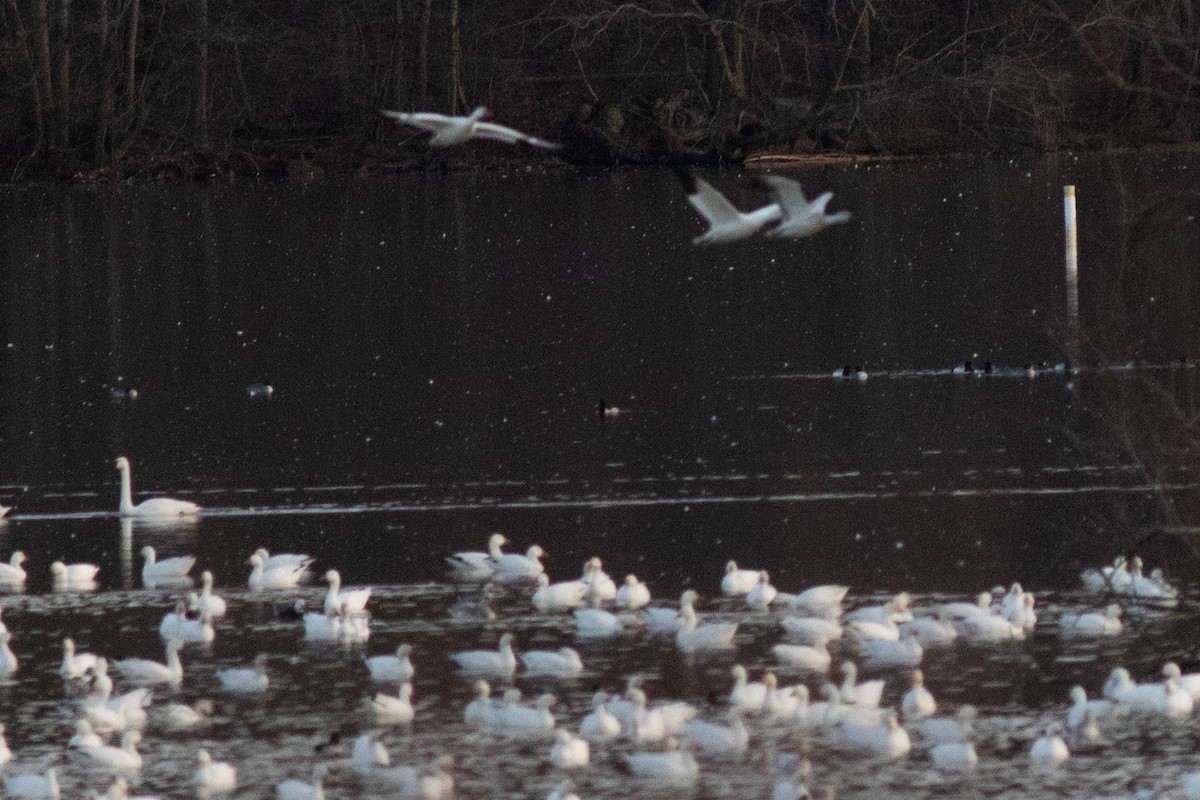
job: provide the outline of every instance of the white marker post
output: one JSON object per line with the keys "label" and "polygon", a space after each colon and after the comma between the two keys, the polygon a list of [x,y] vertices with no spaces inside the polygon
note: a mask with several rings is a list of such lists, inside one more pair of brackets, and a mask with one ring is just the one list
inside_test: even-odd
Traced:
{"label": "white marker post", "polygon": [[1077,339],[1079,310],[1078,287],[1078,260],[1076,198],[1075,185],[1065,185],[1064,190],[1065,259],[1065,268],[1068,317],[1073,331]]}

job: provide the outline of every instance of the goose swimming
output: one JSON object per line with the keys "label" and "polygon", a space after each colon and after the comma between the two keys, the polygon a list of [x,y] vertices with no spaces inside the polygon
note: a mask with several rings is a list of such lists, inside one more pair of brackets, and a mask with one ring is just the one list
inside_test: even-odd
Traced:
{"label": "goose swimming", "polygon": [[300,565],[285,565],[278,567],[266,568],[264,559],[256,553],[250,556],[247,563],[253,567],[248,580],[249,587],[253,590],[288,588],[297,587],[306,574],[308,567]]}
{"label": "goose swimming", "polygon": [[340,592],[341,582],[341,576],[337,570],[331,569],[326,572],[324,578],[330,585],[324,602],[324,610],[327,615],[336,612],[346,615],[360,614],[365,612],[372,590],[368,588],[345,592]]}
{"label": "goose swimming", "polygon": [[570,647],[564,647],[556,651],[528,651],[520,655],[527,676],[547,676],[563,678],[579,675],[583,670],[583,664],[578,652]]}
{"label": "goose swimming", "polygon": [[68,565],[61,561],[56,561],[51,564],[50,569],[53,584],[55,589],[95,589],[96,577],[99,571],[99,566],[92,564],[80,563]]}
{"label": "goose swimming", "polygon": [[931,692],[924,687],[924,672],[918,669],[913,671],[910,690],[903,696],[901,704],[901,712],[906,722],[931,716],[936,713],[937,703]]}
{"label": "goose swimming", "polygon": [[551,749],[550,758],[552,764],[556,767],[564,770],[580,768],[588,766],[590,762],[590,745],[585,739],[577,737],[568,731],[559,729],[556,734],[556,742]]}
{"label": "goose swimming", "polygon": [[493,570],[494,578],[502,582],[518,582],[532,580],[545,571],[540,561],[545,555],[544,550],[538,545],[534,544],[528,548],[524,555],[512,553],[503,554],[498,558],[490,560]]}
{"label": "goose swimming", "polygon": [[640,778],[649,779],[657,783],[680,786],[689,786],[695,783],[699,774],[699,766],[694,757],[685,750],[680,750],[675,738],[667,738],[665,752],[638,752],[627,754],[622,758],[631,774]]}
{"label": "goose swimming", "polygon": [[490,697],[491,691],[490,686],[485,680],[478,680],[474,685],[475,698],[467,706],[464,711],[464,722],[469,726],[479,729],[487,729],[493,725],[497,707],[495,702]]}
{"label": "goose swimming", "polygon": [[201,727],[209,724],[215,707],[210,699],[200,699],[191,706],[178,703],[168,704],[162,707],[158,718],[163,726],[170,730],[179,731]]}
{"label": "goose swimming", "polygon": [[134,771],[141,768],[144,759],[135,747],[142,741],[142,734],[136,730],[125,731],[122,737],[120,746],[101,745],[81,748],[81,752],[99,766],[109,769],[121,771]]}
{"label": "goose swimming", "polygon": [[431,766],[420,768],[412,766],[401,766],[375,770],[372,776],[381,782],[395,788],[396,793],[400,800],[445,800],[453,795],[454,783],[452,772],[454,761],[453,756],[447,754],[438,757]]}
{"label": "goose swimming", "polygon": [[851,213],[845,210],[830,215],[825,209],[833,196],[833,192],[825,192],[810,202],[806,197],[798,181],[775,175],[765,175],[760,178],[770,188],[780,212],[780,224],[767,231],[767,236],[772,237],[797,239],[813,235],[833,225],[851,220]]}
{"label": "goose swimming", "polygon": [[224,690],[239,693],[253,693],[266,691],[269,685],[269,679],[266,669],[267,655],[261,653],[255,657],[252,668],[231,668],[217,670],[217,676]]}
{"label": "goose swimming", "polygon": [[171,638],[165,643],[166,657],[166,664],[146,659],[125,659],[115,662],[113,665],[127,681],[136,685],[150,685],[160,683],[177,685],[182,682],[183,668],[179,655],[181,642]]}
{"label": "goose swimming", "polygon": [[21,565],[27,561],[26,555],[21,551],[15,551],[11,554],[7,563],[0,562],[0,584],[13,585],[23,585],[27,578],[26,572]]}
{"label": "goose swimming", "polygon": [[1068,759],[1070,754],[1067,746],[1062,737],[1063,729],[1061,725],[1056,723],[1047,727],[1043,735],[1034,742],[1030,750],[1030,759],[1035,762],[1045,764],[1057,764]]}
{"label": "goose swimming", "polygon": [[618,588],[615,600],[618,607],[631,611],[637,610],[649,605],[651,598],[651,592],[647,585],[639,580],[634,574],[628,574],[625,579],[623,584]]}
{"label": "goose swimming", "polygon": [[747,669],[742,664],[736,664],[730,669],[734,682],[729,697],[729,704],[736,710],[757,713],[762,712],[767,698],[768,688],[764,682],[749,682]]}
{"label": "goose swimming", "polygon": [[911,748],[911,740],[907,733],[899,724],[893,710],[884,711],[881,725],[871,725],[852,720],[843,722],[839,727],[839,739],[842,744],[850,749],[866,751],[876,756],[887,758],[896,758],[907,753]]}
{"label": "goose swimming", "polygon": [[746,602],[752,609],[765,612],[776,599],[779,593],[777,589],[770,584],[769,573],[765,570],[761,570],[759,574],[759,581],[746,593]]}
{"label": "goose swimming", "polygon": [[1118,634],[1122,631],[1121,614],[1121,607],[1115,603],[1111,603],[1104,612],[1087,612],[1075,614],[1064,614],[1059,619],[1059,629],[1061,635],[1082,637],[1087,636],[1109,636]]}
{"label": "goose swimming", "polygon": [[210,753],[203,748],[197,751],[197,769],[193,775],[192,782],[199,792],[207,794],[230,792],[237,788],[237,771],[233,765],[225,762],[214,761]]}
{"label": "goose swimming", "polygon": [[516,672],[517,659],[512,647],[513,637],[511,633],[505,633],[500,638],[497,651],[481,650],[466,651],[450,654],[450,658],[454,661],[463,672],[501,676],[510,676]]}
{"label": "goose swimming", "polygon": [[411,683],[405,682],[400,684],[397,695],[390,695],[379,693],[369,700],[369,706],[377,723],[382,724],[407,724],[413,721],[415,713],[411,700],[413,688]]}
{"label": "goose swimming", "polygon": [[148,545],[142,548],[141,552],[144,562],[141,574],[143,583],[148,588],[155,588],[158,584],[165,583],[172,584],[181,582],[187,579],[188,574],[195,564],[196,558],[192,556],[179,556],[158,560],[155,549]]}
{"label": "goose swimming", "polygon": [[468,116],[450,116],[428,112],[409,113],[391,110],[381,110],[383,115],[400,123],[433,133],[429,141],[429,147],[440,148],[463,144],[473,139],[500,142],[506,144],[522,143],[549,150],[561,149],[561,145],[527,134],[515,129],[494,123],[481,121],[489,113],[486,107],[478,106]]}
{"label": "goose swimming", "polygon": [[551,584],[548,576],[544,572],[536,575],[537,589],[530,600],[536,608],[543,613],[559,612],[581,607],[585,605],[588,588],[586,584],[579,580],[568,581]]}
{"label": "goose swimming", "polygon": [[62,643],[63,657],[59,672],[64,679],[75,679],[84,677],[86,673],[96,668],[97,656],[91,653],[76,653],[74,641],[69,638],[63,638]]}
{"label": "goose swimming", "polygon": [[487,552],[471,551],[458,552],[444,559],[453,572],[463,577],[487,578],[493,573],[493,562],[497,560],[503,555],[502,546],[508,543],[508,539],[501,533],[494,533],[489,538]]}
{"label": "goose swimming", "polygon": [[394,654],[373,656],[364,659],[372,680],[378,682],[408,682],[412,680],[415,670],[411,660],[412,645],[407,643],[403,643],[397,646]]}
{"label": "goose swimming", "polygon": [[582,720],[579,730],[579,735],[588,739],[601,740],[601,741],[615,738],[621,734],[621,724],[619,719],[609,711],[606,705],[609,699],[608,693],[599,690],[592,697],[592,711]]}
{"label": "goose swimming", "polygon": [[740,569],[735,561],[731,560],[726,565],[725,574],[721,582],[721,592],[729,596],[747,595],[752,588],[759,583],[762,574],[762,570]]}
{"label": "goose swimming", "polygon": [[317,764],[312,768],[312,784],[297,780],[287,780],[276,785],[276,795],[279,800],[326,800],[322,783],[328,769],[326,764]]}
{"label": "goose swimming", "polygon": [[[699,624],[698,617],[691,604],[687,603],[681,608],[679,628],[676,633],[676,643],[678,648],[685,651],[728,649],[734,647],[733,640],[737,632],[738,622]],[[694,603],[695,595],[694,591],[692,599]]]}
{"label": "goose swimming", "polygon": [[730,724],[726,725],[700,720],[691,720],[684,725],[684,734],[687,742],[706,754],[740,752],[747,750],[749,745],[749,733],[741,716],[735,709],[730,715]]}
{"label": "goose swimming", "polygon": [[202,616],[206,616],[211,619],[225,616],[227,609],[227,604],[224,598],[217,595],[213,592],[213,586],[214,580],[212,572],[205,569],[201,574],[201,592],[190,605],[191,609]]}
{"label": "goose swimming", "polygon": [[121,485],[119,507],[119,516],[126,517],[157,518],[187,516],[193,516],[200,513],[200,506],[193,502],[161,497],[148,499],[136,505],[132,502],[131,479],[131,469],[129,459],[120,455],[115,461],[115,465],[121,476]]}

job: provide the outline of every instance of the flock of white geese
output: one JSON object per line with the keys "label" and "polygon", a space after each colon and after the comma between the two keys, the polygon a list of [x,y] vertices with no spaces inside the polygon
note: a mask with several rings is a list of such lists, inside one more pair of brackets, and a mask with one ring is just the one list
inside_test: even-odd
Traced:
{"label": "flock of white geese", "polygon": [[[502,741],[545,739],[546,760],[563,777],[547,800],[576,798],[572,777],[592,768],[593,748],[612,748],[612,758],[626,778],[643,787],[695,788],[704,762],[752,755],[758,732],[768,726],[822,741],[864,760],[905,758],[917,741],[936,770],[960,775],[978,766],[971,705],[945,714],[925,682],[921,664],[929,649],[1022,640],[1039,625],[1034,595],[1017,584],[980,593],[976,601],[914,607],[908,594],[848,609],[848,587],[827,584],[788,594],[772,586],[767,570],[741,568],[730,560],[719,590],[753,620],[769,613],[778,624],[778,641],[768,649],[776,663],[755,680],[741,663],[731,667],[727,696],[716,712],[684,702],[651,702],[643,677],[632,673],[618,692],[596,691],[586,716],[555,715],[556,696],[548,692],[526,701],[511,684],[515,676],[566,682],[583,675],[588,668],[575,648],[518,651],[513,633],[502,633],[496,646],[444,654],[460,676],[473,682],[475,697],[461,709],[465,730]],[[216,593],[212,572],[201,571],[199,592],[191,591],[160,620],[166,659],[132,658],[111,661],[101,654],[77,651],[72,638],[63,639],[60,670],[77,713],[74,732],[64,745],[72,760],[107,782],[91,798],[124,799],[144,760],[138,748],[148,727],[178,733],[205,729],[213,711],[213,702],[155,704],[152,688],[178,689],[188,678],[180,652],[187,643],[214,641],[230,604]],[[614,637],[636,632],[668,638],[689,656],[736,652],[740,619],[710,618],[697,611],[698,593],[685,590],[677,605],[654,604],[649,586],[630,574],[619,584],[605,573],[600,558],[589,558],[580,578],[552,583],[541,562],[545,552],[535,544],[522,553],[505,552],[506,537],[493,534],[487,551],[454,553],[446,558],[453,579],[515,586],[540,614],[571,614],[579,639]],[[421,725],[413,699],[412,646],[402,643],[392,652],[363,659],[372,682],[399,688],[363,697],[363,729],[343,759],[313,763],[305,780],[289,779],[274,786],[278,800],[323,800],[328,770],[347,767],[367,786],[412,800],[443,800],[454,793],[454,755],[450,752],[419,765],[394,765],[377,732],[381,727]],[[1101,726],[1116,715],[1187,716],[1200,693],[1200,674],[1186,674],[1169,662],[1158,677],[1136,684],[1127,669],[1114,669],[1094,700],[1076,685],[1058,721],[1028,746],[1029,762],[1047,768],[1098,746]],[[328,587],[321,610],[292,609],[306,640],[364,644],[371,638],[370,588],[344,589],[337,569],[322,574]],[[1138,558],[1083,573],[1085,589],[1128,602],[1173,606],[1179,595],[1158,570],[1146,575]],[[247,557],[250,603],[302,585],[315,561],[305,554],[270,554],[261,548]],[[57,769],[27,771],[5,740],[0,709],[0,762],[7,797],[59,800]],[[1063,637],[1108,637],[1122,632],[1121,605],[1097,601],[1097,610],[1060,615],[1055,622]],[[239,770],[198,747],[188,790],[207,797],[236,791]],[[143,547],[142,583],[147,587],[190,587],[195,557],[160,558],[150,546]],[[271,683],[266,653],[244,666],[215,671],[221,690],[231,699],[268,692]],[[809,761],[798,753],[773,757],[773,800],[806,798]],[[128,461],[121,458],[121,513],[163,517],[197,513],[196,506],[162,498],[131,504]],[[96,590],[98,566],[55,562],[49,567],[58,588]],[[885,680],[859,681],[858,668],[900,670],[912,684],[895,708],[882,707]],[[20,680],[24,668],[10,646],[19,633],[0,620],[0,681]],[[25,554],[14,552],[0,566],[0,586],[20,590],[27,579]],[[1181,789],[1188,798],[1200,798],[1200,773],[1182,775]],[[810,677],[820,697],[804,681],[783,685],[775,673]],[[494,698],[492,682],[510,687]],[[495,616],[485,602],[477,613]]]}

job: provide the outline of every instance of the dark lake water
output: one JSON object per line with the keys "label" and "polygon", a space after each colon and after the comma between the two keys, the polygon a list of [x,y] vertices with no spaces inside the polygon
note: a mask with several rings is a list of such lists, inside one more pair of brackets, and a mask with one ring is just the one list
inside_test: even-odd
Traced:
{"label": "dark lake water", "polygon": [[[371,654],[417,644],[419,719],[411,734],[385,737],[397,763],[417,763],[446,747],[464,759],[459,796],[543,797],[559,776],[539,764],[550,745],[466,744],[460,718],[470,682],[447,678],[444,654],[518,631],[518,650],[573,642],[571,620],[535,615],[517,592],[494,623],[450,621],[446,609],[468,589],[444,581],[442,557],[504,530],[518,547],[541,543],[554,579],[575,577],[584,558],[599,554],[615,578],[636,571],[666,601],[695,586],[715,613],[738,616],[740,605],[712,601],[726,560],[768,568],[781,589],[845,582],[856,602],[906,588],[925,602],[1019,580],[1045,597],[1047,618],[1097,602],[1074,591],[1080,567],[1107,560],[1132,542],[1173,576],[1200,576],[1175,538],[1151,535],[1157,503],[1196,509],[1196,479],[1186,464],[1150,465],[1121,448],[1098,408],[1135,406],[1150,380],[1194,405],[1198,350],[1194,156],[1172,155],[814,166],[797,173],[806,188],[836,192],[831,208],[852,210],[854,220],[802,242],[753,241],[722,248],[693,248],[701,226],[669,171],[444,173],[292,184],[9,190],[0,218],[0,503],[16,507],[0,528],[0,559],[19,548],[30,555],[28,591],[1,602],[22,668],[0,691],[0,715],[21,765],[45,766],[68,737],[71,717],[54,673],[62,634],[113,657],[162,655],[156,629],[176,593],[141,589],[139,548],[196,555],[233,606],[211,647],[185,651],[185,700],[216,692],[213,667],[247,663],[259,651],[271,654],[275,685],[266,701],[219,701],[217,726],[200,737],[147,737],[143,788],[182,795],[198,741],[242,767],[243,795],[264,797],[281,777],[306,777],[314,745],[333,728],[353,735],[369,724],[357,705],[368,691],[357,650],[303,646],[296,625],[275,618],[274,605],[245,590],[246,558],[255,547],[310,553],[353,584],[374,584]],[[982,706],[981,768],[964,792],[1025,796],[1036,790],[1083,797],[1148,770],[1178,771],[1200,735],[1194,722],[1117,730],[1107,753],[1038,779],[1013,768],[1076,680],[1095,693],[1109,666],[1195,658],[1192,599],[1174,611],[1138,616],[1129,633],[1098,648],[1062,649],[1052,627],[1018,646],[937,653],[925,667],[935,694]],[[650,637],[581,647],[589,673],[562,691],[561,721],[577,723],[595,686],[617,687],[632,668],[656,677],[650,695],[705,700],[727,690],[729,664],[768,665],[773,625],[749,621],[737,653],[693,664]],[[828,759],[816,742],[817,785],[852,794],[941,792],[920,749],[881,775],[874,766]],[[196,524],[165,527],[118,521],[114,456],[132,459],[135,495],[172,494],[205,507]],[[755,756],[704,771],[703,796],[767,796],[763,753],[796,746],[787,735],[763,731]],[[1063,270],[1062,185],[1078,185],[1082,304],[1074,324]],[[99,594],[50,594],[49,562],[99,563]],[[611,756],[580,778],[581,796],[631,796]],[[744,209],[761,200],[738,172],[707,176]],[[987,379],[950,375],[964,359],[997,366]],[[830,377],[845,363],[866,369],[865,383]],[[246,387],[264,381],[276,389],[271,400],[249,398]],[[356,783],[334,772],[333,796],[352,796]],[[69,765],[67,784],[103,786]],[[137,402],[113,402],[111,389],[137,388]],[[1070,356],[1079,373],[1052,370]],[[602,420],[601,399],[621,412]],[[1030,380],[1024,364],[1048,364]]]}

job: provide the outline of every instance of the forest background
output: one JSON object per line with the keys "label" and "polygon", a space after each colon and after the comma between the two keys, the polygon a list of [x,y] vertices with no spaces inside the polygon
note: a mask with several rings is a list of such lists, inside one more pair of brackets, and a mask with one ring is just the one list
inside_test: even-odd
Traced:
{"label": "forest background", "polygon": [[423,138],[382,119],[380,108],[457,112],[486,104],[498,120],[562,142],[566,161],[599,163],[738,160],[759,152],[890,154],[990,153],[1193,143],[1200,123],[1200,8],[1191,0],[599,0],[0,0],[3,78],[0,82],[2,180],[73,176],[79,179],[286,173],[290,169],[406,169],[426,162]]}

